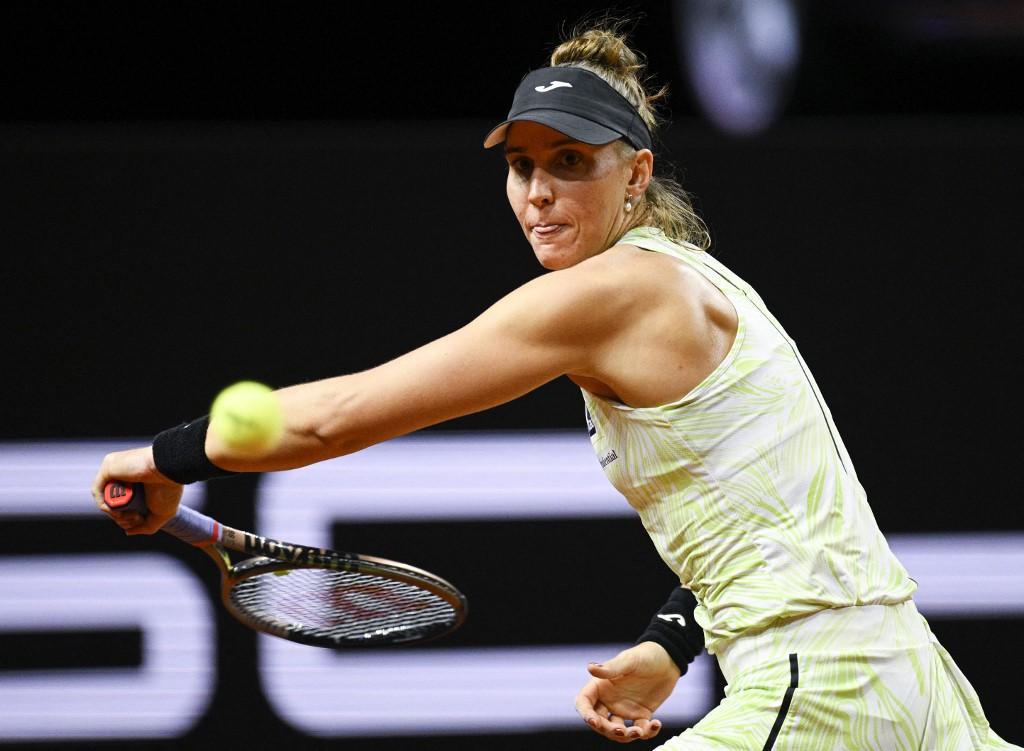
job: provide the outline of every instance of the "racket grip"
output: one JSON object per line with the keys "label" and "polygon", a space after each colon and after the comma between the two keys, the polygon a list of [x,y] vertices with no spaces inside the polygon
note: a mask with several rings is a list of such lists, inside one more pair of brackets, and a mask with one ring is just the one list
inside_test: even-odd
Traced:
{"label": "racket grip", "polygon": [[221,525],[212,518],[185,506],[179,506],[176,516],[167,522],[161,529],[183,541],[196,546],[205,546],[220,540]]}
{"label": "racket grip", "polygon": [[[201,546],[219,541],[220,525],[213,519],[188,507],[179,505],[176,516],[162,526],[161,530],[168,533],[189,544]],[[145,502],[145,487],[141,482],[128,485],[116,481],[107,484],[104,489],[104,502],[115,512],[134,511],[145,517],[150,514]]]}

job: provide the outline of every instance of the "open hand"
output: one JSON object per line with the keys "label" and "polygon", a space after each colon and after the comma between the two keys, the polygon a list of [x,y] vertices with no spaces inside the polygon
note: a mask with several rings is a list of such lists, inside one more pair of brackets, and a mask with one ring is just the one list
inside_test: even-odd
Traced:
{"label": "open hand", "polygon": [[626,743],[636,740],[654,738],[661,729],[661,722],[653,717],[655,711],[671,694],[681,673],[664,648],[653,642],[643,642],[622,652],[603,664],[591,663],[587,668],[592,677],[576,696],[576,710],[594,731],[614,741]]}

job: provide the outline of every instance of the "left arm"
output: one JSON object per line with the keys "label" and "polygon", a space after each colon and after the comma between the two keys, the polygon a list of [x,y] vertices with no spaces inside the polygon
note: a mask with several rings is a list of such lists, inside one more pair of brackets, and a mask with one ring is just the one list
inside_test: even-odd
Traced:
{"label": "left arm", "polygon": [[[592,677],[576,696],[576,711],[594,731],[612,740],[623,742],[653,738],[660,731],[661,722],[653,717],[654,713],[671,694],[678,680],[704,646],[704,632],[692,616],[697,603],[691,591],[677,586],[633,646],[603,664],[589,664],[588,669]],[[631,721],[631,726],[626,727],[625,720]]]}

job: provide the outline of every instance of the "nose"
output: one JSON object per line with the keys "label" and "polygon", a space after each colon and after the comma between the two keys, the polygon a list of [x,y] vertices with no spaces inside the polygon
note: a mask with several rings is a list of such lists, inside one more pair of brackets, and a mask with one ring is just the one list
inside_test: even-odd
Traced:
{"label": "nose", "polygon": [[534,168],[530,176],[528,200],[534,205],[538,207],[552,202],[554,198],[552,182],[551,177],[541,169]]}

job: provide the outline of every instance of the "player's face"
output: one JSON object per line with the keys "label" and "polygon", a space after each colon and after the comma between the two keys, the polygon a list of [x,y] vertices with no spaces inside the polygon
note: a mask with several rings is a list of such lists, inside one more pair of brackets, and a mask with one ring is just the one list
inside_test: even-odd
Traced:
{"label": "player's face", "polygon": [[596,146],[582,143],[544,125],[520,120],[509,127],[505,146],[508,165],[507,192],[510,203],[525,234],[541,264],[551,270],[567,268],[602,252],[612,245],[626,229],[628,216],[623,208],[633,167],[615,143]]}

